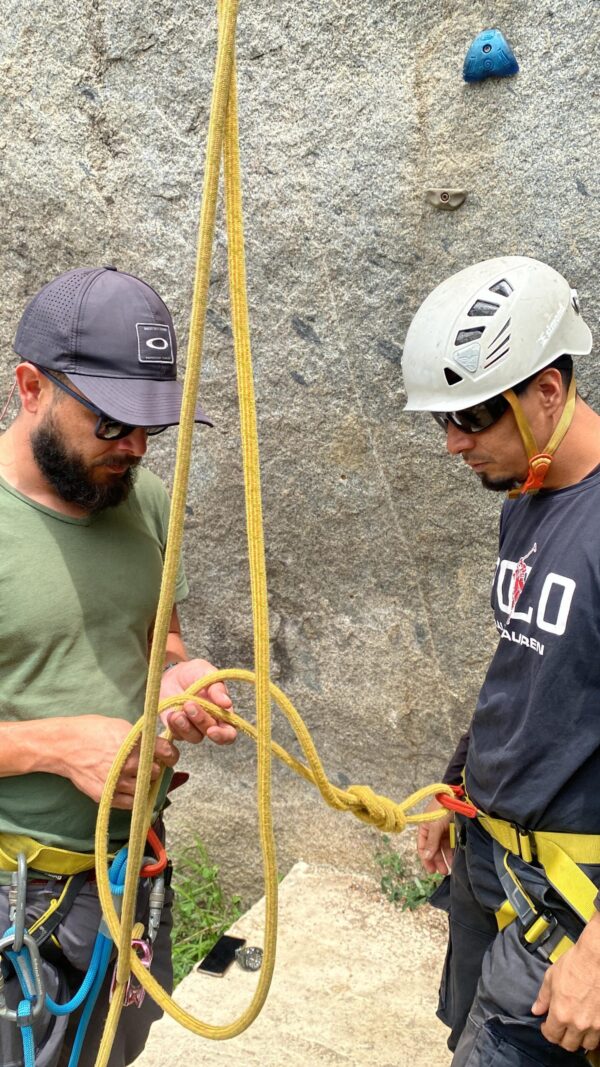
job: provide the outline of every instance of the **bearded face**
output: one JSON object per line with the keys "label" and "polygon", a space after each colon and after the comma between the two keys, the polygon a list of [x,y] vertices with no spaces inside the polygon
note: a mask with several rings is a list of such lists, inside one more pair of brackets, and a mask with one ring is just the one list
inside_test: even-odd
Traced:
{"label": "bearded face", "polygon": [[95,514],[107,508],[118,506],[127,498],[134,484],[135,468],[139,465],[140,457],[120,453],[111,457],[110,453],[87,460],[82,452],[70,447],[60,427],[53,406],[46,414],[42,422],[31,434],[31,445],[35,461],[44,477],[62,499],[80,507],[91,514]]}

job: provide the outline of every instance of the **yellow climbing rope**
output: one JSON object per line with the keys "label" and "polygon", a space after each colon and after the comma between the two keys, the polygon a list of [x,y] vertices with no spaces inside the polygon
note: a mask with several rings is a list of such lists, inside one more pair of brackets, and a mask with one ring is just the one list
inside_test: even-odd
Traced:
{"label": "yellow climbing rope", "polygon": [[[376,795],[367,787],[353,787],[345,791],[333,787],[328,781],[306,727],[286,696],[270,682],[268,610],[257,433],[247,303],[237,115],[237,97],[234,53],[238,0],[219,0],[219,38],[206,157],[191,320],[170,519],[163,575],[150,660],[144,715],[129,734],[116,757],[101,800],[96,835],[96,867],[99,895],[105,920],[118,949],[116,983],[95,1067],[106,1067],[122,1009],[126,986],[132,971],[150,996],[177,1021],[200,1036],[216,1039],[231,1038],[244,1030],[259,1013],[268,992],[274,966],[277,922],[277,870],[271,813],[271,749],[306,779],[315,783],[328,804],[339,810],[350,810],[359,818],[387,831],[399,831],[409,824],[437,818],[437,813],[409,814],[407,809],[438,792],[452,793],[449,787],[438,783],[418,791],[400,805]],[[180,705],[191,699],[222,720],[229,721],[257,740],[259,831],[263,858],[266,910],[263,963],[252,1002],[237,1020],[226,1026],[212,1026],[197,1020],[174,1002],[139,961],[131,946],[138,876],[159,783],[151,787],[150,777],[158,715],[164,708]],[[200,681],[181,697],[159,703],[162,669],[181,547],[208,292],[221,158],[223,158],[232,319],[239,394],[254,637],[254,671],[221,670]],[[126,882],[120,918],[115,908],[108,881],[108,827],[115,787],[124,762],[141,735],[141,747],[130,835]],[[255,685],[256,727],[194,695],[213,681],[230,679]],[[270,706],[273,698],[291,722],[310,766],[304,766],[271,741]]]}

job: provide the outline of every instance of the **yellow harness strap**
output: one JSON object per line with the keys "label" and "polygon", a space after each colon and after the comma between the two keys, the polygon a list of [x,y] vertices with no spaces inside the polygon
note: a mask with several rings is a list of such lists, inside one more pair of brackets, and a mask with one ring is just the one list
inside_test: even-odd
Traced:
{"label": "yellow harness strap", "polygon": [[0,871],[17,871],[17,855],[22,852],[26,855],[28,869],[30,873],[66,876],[93,869],[95,862],[94,853],[80,853],[43,844],[25,835],[19,835],[0,833]]}
{"label": "yellow harness strap", "polygon": [[545,866],[542,854],[548,855],[551,848],[557,849],[575,864],[589,865],[600,864],[600,836],[595,835],[555,832],[521,830],[513,824],[501,819],[494,818],[483,813],[478,813],[478,820],[487,832],[505,848],[515,855],[519,856],[526,862],[534,862],[536,853],[540,862]]}
{"label": "yellow harness strap", "polygon": [[594,901],[599,890],[577,865],[600,864],[600,838],[594,835],[585,835],[539,831],[522,831],[506,821],[480,814],[477,821],[503,848],[527,862],[539,862],[543,869],[549,882],[584,922],[588,922],[595,913]]}
{"label": "yellow harness strap", "polygon": [[554,455],[569,428],[574,414],[576,401],[576,384],[574,376],[572,376],[567,395],[566,403],[558,423],[543,452],[540,451],[516,393],[511,389],[505,391],[503,395],[511,407],[520,432],[529,462],[528,476],[522,485],[507,494],[511,499],[527,493],[535,493],[542,488]]}
{"label": "yellow harness strap", "polygon": [[[513,824],[480,813],[477,817],[480,824],[504,849],[527,862],[538,861],[541,865],[549,882],[570,907],[586,922],[592,918],[596,910],[593,904],[599,890],[580,868],[577,864],[600,864],[600,840],[598,836],[544,831],[523,831]],[[551,926],[544,914],[539,914],[536,919],[524,932],[524,938],[532,945],[542,937]],[[510,901],[506,900],[496,912],[496,918],[499,930],[503,929],[518,916]],[[554,947],[548,958],[553,964],[573,945],[573,941],[565,934]],[[527,897],[532,909],[536,910],[512,868],[505,862],[504,866],[520,892]],[[586,1061],[593,1067],[600,1067],[600,1051],[586,1052]]]}

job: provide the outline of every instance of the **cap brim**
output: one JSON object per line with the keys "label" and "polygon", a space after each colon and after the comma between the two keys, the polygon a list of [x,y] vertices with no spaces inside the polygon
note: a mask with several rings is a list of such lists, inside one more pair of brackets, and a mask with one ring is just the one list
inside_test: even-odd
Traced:
{"label": "cap brim", "polygon": [[[70,373],[66,376],[80,390],[82,394],[111,418],[135,426],[170,426],[179,424],[183,391],[181,384],[176,380],[155,380],[136,378],[113,378]],[[194,422],[212,426],[212,422],[198,405]]]}

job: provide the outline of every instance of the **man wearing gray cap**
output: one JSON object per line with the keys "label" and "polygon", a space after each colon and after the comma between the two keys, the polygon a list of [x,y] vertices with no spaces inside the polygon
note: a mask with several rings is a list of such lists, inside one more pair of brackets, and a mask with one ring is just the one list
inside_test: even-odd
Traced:
{"label": "man wearing gray cap", "polygon": [[[2,592],[0,630],[0,939],[10,925],[8,885],[18,852],[28,857],[25,928],[43,918],[37,933],[46,993],[61,1005],[73,997],[88,968],[100,920],[97,893],[87,860],[93,849],[97,806],[109,769],[126,734],[143,711],[149,652],[159,594],[169,512],[168,495],[159,479],[139,465],[151,436],[179,423],[182,391],[176,377],[176,338],[169,310],[153,289],[142,280],[111,267],[74,269],[52,280],[27,304],[13,346],[21,360],[15,373],[21,411],[0,440],[0,588]],[[107,1009],[111,975],[109,970],[87,1025],[77,1033],[81,1011],[70,1017],[34,1009],[33,1028],[37,1067],[93,1066]],[[0,1061],[4,1067],[17,1067],[25,1061],[20,1029],[11,1017],[23,995],[4,947],[0,988]],[[214,668],[204,660],[188,658],[174,606],[170,628],[161,697],[174,696]],[[124,1011],[109,1065],[123,1067],[139,1056],[159,1008],[148,998]],[[165,716],[176,741],[231,743],[236,730],[191,705]],[[110,827],[111,851],[116,852],[127,838],[139,754],[134,750],[119,776]],[[151,970],[167,988],[172,984],[167,906],[151,946],[146,928],[143,951],[155,955]],[[176,764],[179,754],[175,744],[157,737],[152,777]],[[139,919],[147,924],[151,882],[140,880]],[[225,687],[218,682],[205,695],[220,708],[232,707]],[[186,576],[180,568],[175,601],[187,596]],[[159,812],[171,774],[168,770],[157,810],[156,832],[162,833]],[[195,422],[211,425],[199,407]],[[140,1000],[139,990],[131,989],[132,1005]]]}

